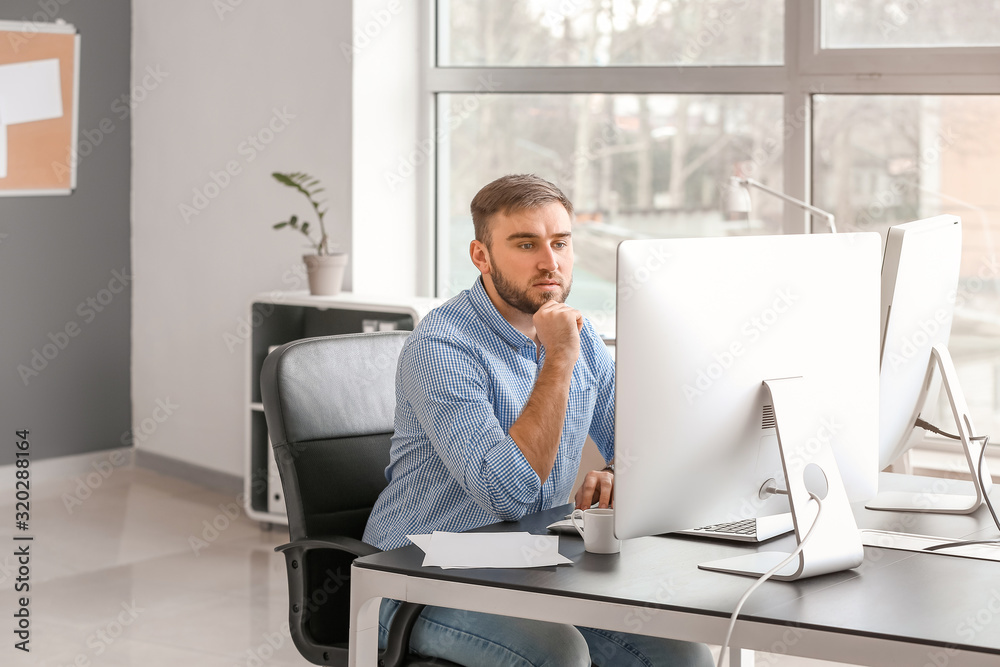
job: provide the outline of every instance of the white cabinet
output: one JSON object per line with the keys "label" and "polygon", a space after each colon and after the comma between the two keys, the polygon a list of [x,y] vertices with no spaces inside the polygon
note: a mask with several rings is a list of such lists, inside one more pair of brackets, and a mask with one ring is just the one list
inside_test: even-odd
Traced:
{"label": "white cabinet", "polygon": [[249,317],[250,337],[247,380],[248,414],[246,429],[247,449],[244,488],[246,511],[249,518],[271,524],[276,523],[287,524],[281,487],[268,436],[260,391],[260,374],[263,362],[270,350],[285,343],[302,338],[390,329],[411,330],[428,311],[443,301],[429,298],[387,298],[344,293],[331,297],[312,296],[304,292],[270,292],[257,295],[251,300]]}

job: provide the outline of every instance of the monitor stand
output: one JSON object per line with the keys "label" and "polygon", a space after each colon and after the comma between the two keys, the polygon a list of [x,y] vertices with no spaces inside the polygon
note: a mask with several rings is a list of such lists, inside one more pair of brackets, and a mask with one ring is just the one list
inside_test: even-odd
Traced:
{"label": "monitor stand", "polygon": [[[812,492],[821,498],[822,507],[817,525],[797,558],[773,575],[773,579],[791,581],[857,567],[862,563],[864,554],[862,542],[836,462],[828,442],[817,437],[817,425],[808,416],[813,411],[804,408],[810,404],[802,377],[764,380],[774,408],[777,438],[797,542],[801,545],[817,517],[817,504],[811,497]],[[755,576],[762,575],[789,557],[790,553],[766,551],[699,564],[700,569]]]}
{"label": "monitor stand", "polygon": [[976,511],[984,503],[984,495],[991,491],[992,480],[984,459],[982,469],[978,469],[978,463],[983,445],[973,442],[974,430],[964,394],[962,390],[948,349],[942,345],[936,345],[931,348],[931,354],[921,393],[917,403],[918,412],[925,402],[935,367],[940,371],[943,385],[946,391],[963,448],[969,471],[973,479],[974,495],[947,494],[928,492],[882,492],[866,504],[867,509],[878,510],[952,514],[969,514]]}

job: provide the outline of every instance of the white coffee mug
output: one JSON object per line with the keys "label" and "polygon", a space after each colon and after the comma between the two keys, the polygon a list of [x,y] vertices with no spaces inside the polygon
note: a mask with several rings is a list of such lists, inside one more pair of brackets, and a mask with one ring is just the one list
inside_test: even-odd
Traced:
{"label": "white coffee mug", "polygon": [[[584,540],[585,550],[592,553],[611,554],[620,552],[621,541],[615,537],[614,528],[614,510],[594,508],[585,510],[575,509],[571,516],[572,524]],[[577,522],[582,519],[583,527]]]}

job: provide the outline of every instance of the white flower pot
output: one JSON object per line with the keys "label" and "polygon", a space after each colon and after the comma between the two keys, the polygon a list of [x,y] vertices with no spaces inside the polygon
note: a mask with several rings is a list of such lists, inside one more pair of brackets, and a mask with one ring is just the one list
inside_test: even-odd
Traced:
{"label": "white flower pot", "polygon": [[332,296],[340,293],[345,269],[348,258],[348,253],[335,253],[322,256],[313,254],[302,256],[307,268],[310,291],[311,295],[324,296]]}

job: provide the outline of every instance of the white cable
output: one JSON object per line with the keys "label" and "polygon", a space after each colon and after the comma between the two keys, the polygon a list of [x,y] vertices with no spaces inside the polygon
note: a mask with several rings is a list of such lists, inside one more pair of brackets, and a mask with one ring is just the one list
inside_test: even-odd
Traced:
{"label": "white cable", "polygon": [[816,501],[818,506],[816,515],[811,526],[802,540],[794,550],[780,563],[765,573],[750,586],[738,602],[731,617],[730,622],[719,656],[717,667],[723,667],[723,663],[727,653],[729,643],[741,608],[755,590],[777,572],[783,568],[799,555],[811,537],[818,523],[822,509],[822,503],[819,497],[810,492],[811,499]]}

